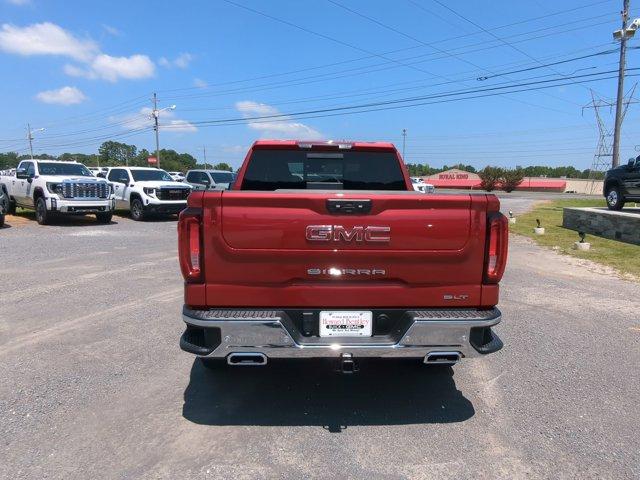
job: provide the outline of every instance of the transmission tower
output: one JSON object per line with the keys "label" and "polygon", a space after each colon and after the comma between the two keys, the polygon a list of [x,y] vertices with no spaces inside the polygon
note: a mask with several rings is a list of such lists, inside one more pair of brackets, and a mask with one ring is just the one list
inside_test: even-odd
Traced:
{"label": "transmission tower", "polygon": [[[601,179],[602,173],[610,169],[612,165],[613,147],[612,147],[614,132],[613,126],[608,126],[603,117],[603,110],[608,109],[610,114],[612,114],[615,102],[597,98],[593,91],[591,91],[592,101],[582,109],[593,109],[599,132],[599,139],[590,169],[589,176],[590,183],[587,189],[590,194],[594,194],[596,189],[596,181]],[[632,88],[624,103],[624,108],[622,112],[622,119],[626,114],[630,103],[638,103],[633,97],[637,83]]]}

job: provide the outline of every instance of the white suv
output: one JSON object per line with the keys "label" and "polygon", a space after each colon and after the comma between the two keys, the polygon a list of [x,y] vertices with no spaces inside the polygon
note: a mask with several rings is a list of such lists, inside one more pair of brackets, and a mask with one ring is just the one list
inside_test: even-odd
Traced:
{"label": "white suv", "polygon": [[187,206],[187,198],[192,190],[190,186],[174,181],[166,171],[155,168],[143,167],[111,167],[106,176],[107,180],[112,183],[116,202],[116,208],[130,211],[132,219],[140,221],[150,214],[177,214]]}

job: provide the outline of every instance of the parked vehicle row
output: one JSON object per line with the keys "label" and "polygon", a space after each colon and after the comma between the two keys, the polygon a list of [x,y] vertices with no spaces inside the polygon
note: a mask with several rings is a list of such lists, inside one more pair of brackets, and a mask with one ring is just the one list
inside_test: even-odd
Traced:
{"label": "parked vehicle row", "polygon": [[[151,215],[170,215],[177,214],[186,207],[189,195],[195,186],[175,178],[186,177],[179,172],[168,172],[156,168],[142,167],[87,167],[79,162],[37,159],[21,161],[16,170],[0,172],[0,222],[4,222],[5,213],[14,213],[17,207],[34,210],[39,224],[48,224],[55,216],[94,214],[99,223],[110,223],[115,209],[129,211],[132,219],[139,221]],[[197,183],[198,188],[204,187]]]}

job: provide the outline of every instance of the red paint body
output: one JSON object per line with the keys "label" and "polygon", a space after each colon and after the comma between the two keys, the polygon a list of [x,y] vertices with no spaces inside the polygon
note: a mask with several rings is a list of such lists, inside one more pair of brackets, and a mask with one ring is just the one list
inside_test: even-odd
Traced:
{"label": "red paint body", "polygon": [[[181,267],[185,278],[185,304],[194,307],[276,307],[280,308],[361,307],[371,308],[382,307],[408,308],[425,307],[492,307],[498,303],[498,283],[503,274],[507,251],[507,220],[498,212],[499,202],[495,195],[468,194],[444,195],[406,194],[402,192],[312,191],[270,192],[241,190],[244,173],[252,155],[249,151],[232,191],[194,192],[189,198],[189,208],[181,214],[179,229]],[[338,225],[349,231],[358,226],[390,226],[390,240],[381,244],[340,240],[324,242],[310,241],[304,236],[308,225]],[[326,199],[371,199],[372,211],[363,215],[337,215],[327,212]],[[388,143],[352,143],[351,150],[381,150],[395,152],[404,173],[407,191],[413,191],[406,169],[394,146]],[[385,275],[309,275],[308,269],[351,271],[384,270]],[[258,141],[251,149],[299,149],[297,141]],[[336,150],[334,145],[313,146],[313,151]],[[495,222],[489,230],[488,222]],[[194,223],[201,227],[194,231]]]}

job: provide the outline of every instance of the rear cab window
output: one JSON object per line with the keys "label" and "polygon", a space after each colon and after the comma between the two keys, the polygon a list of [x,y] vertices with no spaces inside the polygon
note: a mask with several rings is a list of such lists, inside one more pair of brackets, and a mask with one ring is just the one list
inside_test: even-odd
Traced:
{"label": "rear cab window", "polygon": [[358,190],[387,190],[406,191],[407,187],[397,155],[390,151],[311,151],[289,150],[255,149],[250,157],[241,186],[241,190],[272,191],[286,189]]}

